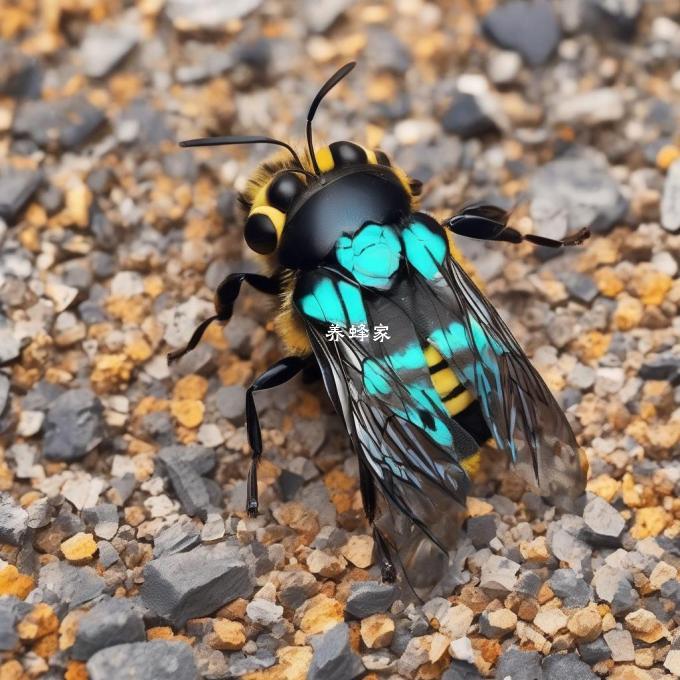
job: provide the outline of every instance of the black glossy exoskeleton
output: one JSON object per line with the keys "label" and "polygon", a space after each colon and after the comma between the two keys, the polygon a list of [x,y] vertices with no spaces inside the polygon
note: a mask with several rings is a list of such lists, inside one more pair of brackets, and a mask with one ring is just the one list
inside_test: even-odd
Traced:
{"label": "black glossy exoskeleton", "polygon": [[383,153],[344,140],[315,151],[312,138],[312,120],[323,96],[355,67],[351,62],[335,73],[320,90],[310,108],[307,121],[307,153],[302,157],[287,143],[261,136],[220,137],[185,141],[182,146],[267,143],[285,147],[286,153],[259,167],[240,199],[246,214],[245,239],[251,249],[264,257],[269,274],[231,274],[219,285],[215,298],[216,314],[198,326],[186,348],[169,356],[172,361],[194,347],[211,321],[228,322],[243,281],[265,293],[280,296],[275,325],[290,353],[254,380],[246,395],[247,430],[253,457],[248,478],[247,513],[258,512],[257,465],[262,453],[261,433],[253,396],[256,391],[281,385],[308,366],[318,365],[328,394],[343,420],[359,460],[360,484],[366,515],[373,528],[384,579],[392,580],[402,570],[418,593],[442,578],[463,511],[470,478],[479,464],[479,448],[490,439],[507,454],[519,472],[543,495],[566,504],[584,491],[586,468],[569,425],[550,392],[488,300],[480,292],[460,264],[450,233],[481,239],[559,247],[577,244],[588,236],[586,230],[562,241],[520,233],[507,224],[507,215],[495,206],[471,206],[441,224],[417,208],[420,183],[411,179]]}

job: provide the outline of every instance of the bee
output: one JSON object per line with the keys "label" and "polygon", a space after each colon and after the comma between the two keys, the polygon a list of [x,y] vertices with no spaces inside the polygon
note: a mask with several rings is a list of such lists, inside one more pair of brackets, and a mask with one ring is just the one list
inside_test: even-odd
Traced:
{"label": "bee", "polygon": [[[320,88],[309,109],[306,128],[307,150],[302,156],[288,143],[265,136],[227,136],[184,141],[182,147],[246,144],[271,144],[283,147],[283,155],[263,164],[253,175],[239,199],[247,216],[244,233],[247,246],[265,259],[268,274],[232,273],[216,288],[214,314],[198,326],[186,347],[169,355],[171,362],[196,346],[210,322],[228,322],[243,283],[279,299],[275,327],[290,353],[256,378],[246,393],[246,428],[252,456],[247,482],[247,513],[254,517],[258,511],[257,467],[263,452],[260,425],[253,395],[261,390],[280,386],[308,367],[318,367],[330,400],[341,417],[358,459],[360,489],[366,517],[372,528],[382,579],[391,582],[401,573],[416,592],[424,592],[444,577],[465,511],[465,502],[483,445],[490,442],[505,453],[517,470],[541,495],[566,506],[584,492],[587,467],[565,415],[495,309],[465,271],[454,247],[452,234],[490,241],[523,242],[554,248],[577,245],[589,236],[587,229],[561,240],[522,234],[508,224],[508,214],[493,205],[472,205],[441,223],[417,208],[421,183],[408,177],[386,154],[346,140],[315,150],[311,125],[320,102],[356,65],[353,61],[343,66]],[[356,330],[380,328],[387,328],[379,341]]]}

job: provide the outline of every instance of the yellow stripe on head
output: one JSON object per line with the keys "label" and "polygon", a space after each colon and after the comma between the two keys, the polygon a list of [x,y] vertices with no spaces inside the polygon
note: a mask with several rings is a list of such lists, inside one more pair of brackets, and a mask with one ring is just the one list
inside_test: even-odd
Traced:
{"label": "yellow stripe on head", "polygon": [[252,209],[258,208],[264,206],[268,205],[267,198],[267,190],[270,183],[266,183],[258,189],[252,202]]}
{"label": "yellow stripe on head", "polygon": [[328,172],[333,169],[335,164],[332,155],[331,151],[329,147],[322,147],[321,149],[315,150],[315,155],[319,168],[321,172]]}
{"label": "yellow stripe on head", "polygon": [[285,214],[281,211],[269,205],[260,205],[252,209],[249,214],[249,217],[256,214],[265,214],[273,223],[277,233],[277,237],[280,239],[285,221]]}
{"label": "yellow stripe on head", "polygon": [[375,153],[372,149],[362,146],[361,148],[363,149],[366,154],[367,158],[367,162],[370,164],[378,164],[377,158]]}

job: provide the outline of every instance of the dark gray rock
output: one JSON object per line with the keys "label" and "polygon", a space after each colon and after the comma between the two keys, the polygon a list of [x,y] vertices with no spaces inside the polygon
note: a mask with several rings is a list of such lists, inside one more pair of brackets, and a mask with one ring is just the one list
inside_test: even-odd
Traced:
{"label": "dark gray rock", "polygon": [[578,644],[578,651],[583,661],[589,665],[592,666],[600,661],[610,658],[611,652],[604,638],[598,637],[595,641]]}
{"label": "dark gray rock", "polygon": [[14,596],[4,596],[0,598],[0,651],[10,651],[16,646],[19,640],[18,635],[15,629],[16,624],[27,614],[31,611],[32,605],[21,600]]}
{"label": "dark gray rock", "polygon": [[154,557],[159,557],[162,555],[169,555],[189,550],[199,544],[201,539],[199,530],[193,522],[185,518],[182,518],[162,531],[158,536],[154,538],[154,548],[153,553]]}
{"label": "dark gray rock", "polygon": [[43,74],[39,61],[25,53],[17,46],[8,41],[0,40],[0,95],[18,98],[34,98],[40,96]]}
{"label": "dark gray rock", "polygon": [[90,77],[99,78],[106,76],[130,53],[137,43],[138,37],[137,29],[130,25],[122,25],[118,26],[90,24],[86,29],[85,36],[80,49],[80,54],[85,74]]}
{"label": "dark gray rock", "polygon": [[465,139],[482,136],[487,133],[497,131],[497,127],[493,119],[485,112],[475,96],[467,93],[458,93],[448,110],[443,114],[442,124],[445,131],[458,135]]}
{"label": "dark gray rock", "polygon": [[153,641],[118,645],[101,650],[91,657],[87,663],[87,669],[90,680],[109,680],[113,678],[120,680],[198,680],[198,675],[191,647],[185,642],[178,641],[152,640]]}
{"label": "dark gray rock", "polygon": [[615,568],[605,564],[596,571],[592,582],[598,597],[611,605],[612,613],[616,616],[628,613],[637,607],[640,598],[631,583],[631,575],[624,570]]}
{"label": "dark gray rock", "polygon": [[102,403],[91,390],[83,388],[66,391],[54,400],[48,410],[44,427],[45,434],[43,452],[45,457],[51,460],[74,461],[82,458],[99,444],[103,437]]}
{"label": "dark gray rock", "polygon": [[39,574],[38,585],[41,589],[52,592],[59,601],[67,605],[69,609],[74,609],[96,598],[104,593],[105,587],[105,582],[95,571],[92,567],[76,567],[63,562],[54,562],[41,567]]}
{"label": "dark gray rock", "polygon": [[541,578],[534,571],[527,571],[520,574],[519,578],[513,591],[527,597],[537,597],[539,591],[543,582]]}
{"label": "dark gray rock", "polygon": [[64,193],[62,189],[53,184],[43,184],[38,192],[38,199],[41,205],[47,212],[51,216],[63,208],[64,204]]}
{"label": "dark gray rock", "polygon": [[28,528],[28,512],[19,505],[9,493],[3,492],[0,495],[0,543],[9,543],[16,546],[21,545],[22,540]]}
{"label": "dark gray rock", "polygon": [[599,292],[598,288],[595,282],[591,277],[581,273],[573,271],[562,271],[558,273],[558,277],[562,282],[573,299],[586,304],[590,304],[597,296]]}
{"label": "dark gray rock", "polygon": [[144,583],[141,589],[141,594],[144,604],[163,618],[169,620],[174,626],[181,627],[188,619],[210,614],[225,604],[239,597],[248,597],[252,591],[251,579],[247,568],[235,547],[220,544],[216,546],[200,546],[188,552],[166,555],[153,559],[144,568]]}
{"label": "dark gray rock", "polygon": [[117,506],[111,503],[102,503],[98,505],[90,508],[84,508],[81,514],[82,518],[88,525],[93,527],[95,535],[100,538],[107,540],[113,539],[117,531],[119,523],[118,510]]}
{"label": "dark gray rock", "polygon": [[225,326],[223,334],[229,344],[229,348],[239,355],[240,358],[248,358],[252,350],[252,340],[260,327],[258,323],[249,317],[243,316],[235,316],[230,323]]}
{"label": "dark gray rock", "polygon": [[549,584],[554,593],[563,600],[564,606],[571,608],[576,608],[585,607],[592,600],[592,589],[586,582],[571,569],[557,569],[550,579]]}
{"label": "dark gray rock", "polygon": [[162,464],[186,514],[193,516],[199,515],[205,518],[209,507],[215,504],[215,500],[211,495],[209,486],[203,476],[210,472],[215,464],[215,452],[211,449],[194,445],[190,446],[177,445],[163,448],[158,454],[158,459]]}
{"label": "dark gray rock", "polygon": [[10,382],[8,377],[4,373],[0,373],[0,414],[1,416],[9,402],[10,396]]}
{"label": "dark gray rock", "polygon": [[119,561],[120,557],[114,546],[108,541],[103,540],[97,543],[98,555],[98,560],[104,569],[107,569],[114,564]]}
{"label": "dark gray rock", "polygon": [[612,506],[599,496],[595,496],[586,505],[583,516],[588,532],[585,538],[592,544],[598,546],[617,546],[620,542],[620,538],[625,528],[625,520]]}
{"label": "dark gray rock", "polygon": [[90,103],[84,96],[78,95],[55,101],[29,101],[22,104],[14,117],[13,134],[18,137],[29,137],[41,148],[73,149],[85,142],[105,121],[105,113]]}
{"label": "dark gray rock", "polygon": [[308,674],[308,680],[351,680],[361,675],[365,669],[360,659],[351,648],[349,642],[349,627],[344,623],[340,623],[321,635],[312,637],[311,642],[314,651]]}
{"label": "dark gray rock", "polygon": [[475,666],[467,662],[454,659],[446,671],[442,675],[441,680],[482,680],[482,677]]}
{"label": "dark gray rock", "polygon": [[412,59],[408,47],[391,31],[384,28],[373,28],[368,31],[368,39],[364,54],[372,70],[378,71],[383,70],[400,74],[405,73],[410,66]]}
{"label": "dark gray rock", "polygon": [[42,176],[40,172],[18,169],[5,165],[0,171],[0,218],[12,223],[33,195],[42,181]]}
{"label": "dark gray rock", "polygon": [[567,654],[552,654],[544,658],[542,664],[542,668],[544,680],[599,680],[597,675],[591,670],[589,666],[580,659],[576,653],[569,653]]}
{"label": "dark gray rock", "polygon": [[319,584],[312,574],[306,571],[299,570],[295,571],[282,573],[282,582],[278,594],[279,602],[285,607],[292,609],[296,609],[318,592],[319,588]]}
{"label": "dark gray rock", "polygon": [[500,46],[519,53],[528,65],[537,66],[549,60],[557,46],[561,36],[559,21],[551,4],[545,0],[513,0],[496,8],[484,17],[482,25],[489,37]]}
{"label": "dark gray rock", "polygon": [[668,380],[675,385],[680,377],[680,356],[673,352],[668,352],[651,357],[646,360],[640,368],[638,375],[644,380]]}
{"label": "dark gray rock", "polygon": [[235,425],[242,425],[245,421],[245,403],[246,389],[240,385],[221,387],[217,392],[215,396],[215,401],[219,412],[221,416],[227,419]]}
{"label": "dark gray rock", "polygon": [[512,647],[503,653],[499,658],[495,676],[496,680],[505,680],[508,676],[514,680],[543,680],[543,673],[541,667],[541,657],[538,652],[526,652]]}
{"label": "dark gray rock", "polygon": [[623,217],[627,209],[627,202],[620,190],[618,182],[611,176],[606,160],[594,154],[579,151],[549,162],[537,171],[531,183],[532,202],[530,208],[538,234],[561,239],[564,235],[587,227],[597,233],[606,233]]}
{"label": "dark gray rock", "polygon": [[101,649],[127,643],[140,642],[146,639],[144,622],[140,610],[129,600],[122,598],[112,598],[98,603],[86,614],[80,619],[75,642],[72,648],[73,659],[86,660]]}
{"label": "dark gray rock", "polygon": [[354,617],[361,619],[376,613],[387,611],[394,601],[398,593],[395,585],[386,583],[380,583],[372,581],[367,581],[358,583],[352,584],[351,592],[346,604],[346,613]]}
{"label": "dark gray rock", "polygon": [[491,514],[468,518],[466,532],[476,549],[480,549],[488,547],[490,541],[496,537],[497,529],[497,517]]}

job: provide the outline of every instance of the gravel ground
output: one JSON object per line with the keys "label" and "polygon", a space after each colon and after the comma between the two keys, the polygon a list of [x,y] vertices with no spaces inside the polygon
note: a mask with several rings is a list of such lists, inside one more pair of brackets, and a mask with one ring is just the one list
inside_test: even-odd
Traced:
{"label": "gravel ground", "polygon": [[[680,677],[680,285],[680,11],[676,0],[580,0],[481,2],[254,0],[17,0],[0,8],[0,679],[243,678],[258,680],[382,678],[645,679]],[[211,292],[228,272],[255,269],[245,252],[235,197],[266,148],[179,151],[176,140],[207,134],[246,132],[300,139],[305,108],[322,80],[349,58],[360,65],[318,112],[315,136],[379,145],[425,183],[424,208],[444,218],[465,200],[484,198],[512,208],[517,228],[557,238],[588,225],[595,235],[584,247],[563,253],[460,241],[492,297],[565,409],[590,460],[591,476],[582,516],[557,513],[498,466],[481,474],[450,577],[426,603],[405,604],[394,586],[382,585],[359,498],[356,461],[318,383],[260,394],[266,458],[260,469],[261,516],[248,520],[243,512],[248,454],[244,429],[244,385],[282,354],[262,297],[246,291],[228,328],[212,328],[199,348],[169,371],[164,354],[185,343],[196,322],[211,312]]]}

